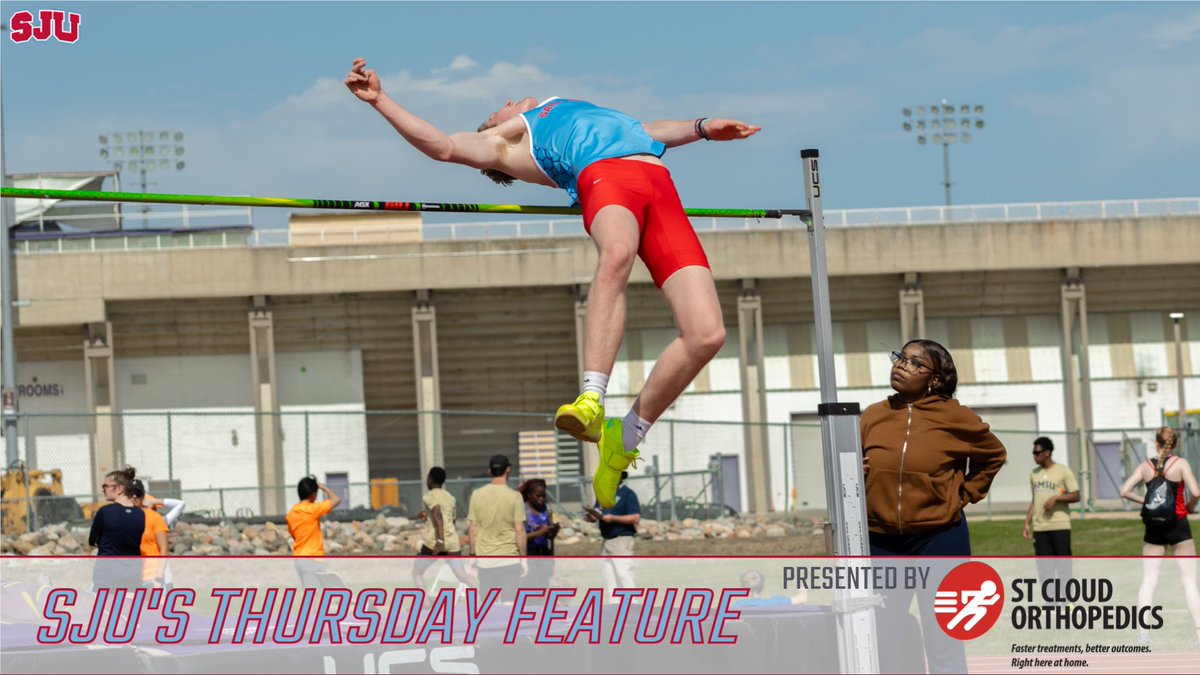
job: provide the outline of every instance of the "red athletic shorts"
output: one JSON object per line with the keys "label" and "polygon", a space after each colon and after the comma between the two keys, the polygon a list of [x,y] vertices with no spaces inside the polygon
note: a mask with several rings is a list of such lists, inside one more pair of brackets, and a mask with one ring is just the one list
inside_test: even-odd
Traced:
{"label": "red athletic shorts", "polygon": [[694,230],[685,213],[669,172],[663,166],[637,160],[607,159],[590,164],[577,179],[578,191],[583,211],[585,227],[590,234],[592,222],[599,210],[608,205],[620,205],[632,212],[639,224],[640,240],[638,253],[650,272],[656,286],[660,287],[675,271],[688,266],[702,266],[709,269],[709,263]]}

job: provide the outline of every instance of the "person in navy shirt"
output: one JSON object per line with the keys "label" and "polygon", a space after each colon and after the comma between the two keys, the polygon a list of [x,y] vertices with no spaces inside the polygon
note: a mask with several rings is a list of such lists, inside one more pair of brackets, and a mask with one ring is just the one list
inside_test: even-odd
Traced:
{"label": "person in navy shirt", "polygon": [[98,557],[93,572],[93,588],[135,588],[140,586],[142,581],[141,542],[145,525],[145,513],[133,503],[132,492],[135,469],[127,467],[122,470],[109,473],[104,477],[101,487],[104,497],[110,503],[95,511],[89,536],[89,545],[96,548]]}
{"label": "person in navy shirt", "polygon": [[640,520],[640,505],[637,495],[625,482],[628,477],[627,471],[620,474],[620,484],[616,492],[616,504],[610,508],[601,508],[598,502],[594,508],[587,510],[586,519],[592,522],[598,522],[603,542],[600,554],[607,557],[602,568],[607,593],[610,597],[613,588],[630,588],[635,586],[632,564],[638,524]]}

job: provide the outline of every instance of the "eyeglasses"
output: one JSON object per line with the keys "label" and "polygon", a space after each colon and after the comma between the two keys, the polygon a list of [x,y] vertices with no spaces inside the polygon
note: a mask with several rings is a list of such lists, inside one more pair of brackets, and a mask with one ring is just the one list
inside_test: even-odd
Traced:
{"label": "eyeglasses", "polygon": [[891,351],[890,356],[892,363],[898,365],[909,373],[917,373],[921,369],[932,370],[930,367],[914,359],[906,358],[898,351]]}
{"label": "eyeglasses", "polygon": [[1043,448],[1033,449],[1032,454],[1035,456],[1043,452],[1049,452],[1049,450]]}
{"label": "eyeglasses", "polygon": [[106,483],[101,486],[103,491],[107,491],[107,490],[115,488],[117,486],[113,484],[108,484]]}

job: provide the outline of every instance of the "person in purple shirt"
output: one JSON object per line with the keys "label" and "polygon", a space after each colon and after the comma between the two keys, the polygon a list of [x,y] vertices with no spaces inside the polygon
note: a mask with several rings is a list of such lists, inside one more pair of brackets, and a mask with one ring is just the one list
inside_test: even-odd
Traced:
{"label": "person in purple shirt", "polygon": [[519,489],[526,503],[527,517],[525,528],[527,533],[527,556],[553,556],[553,544],[560,528],[547,504],[547,484],[544,479],[536,478],[523,482]]}
{"label": "person in purple shirt", "polygon": [[538,588],[547,588],[554,571],[553,560],[548,557],[553,556],[555,540],[560,528],[547,504],[547,484],[544,479],[537,478],[524,481],[518,489],[525,501],[527,516],[525,526],[527,537],[527,555],[531,557],[546,557],[546,559],[530,560],[525,579],[528,586]]}

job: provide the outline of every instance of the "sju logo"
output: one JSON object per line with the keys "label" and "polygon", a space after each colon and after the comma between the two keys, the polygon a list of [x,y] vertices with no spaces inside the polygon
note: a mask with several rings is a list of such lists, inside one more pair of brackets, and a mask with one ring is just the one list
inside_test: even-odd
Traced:
{"label": "sju logo", "polygon": [[80,15],[74,12],[68,13],[61,10],[38,10],[37,24],[31,11],[19,11],[13,14],[10,20],[11,32],[10,37],[13,42],[22,43],[30,40],[45,41],[52,37],[61,42],[76,43],[79,38]]}

